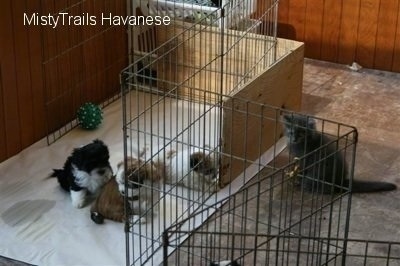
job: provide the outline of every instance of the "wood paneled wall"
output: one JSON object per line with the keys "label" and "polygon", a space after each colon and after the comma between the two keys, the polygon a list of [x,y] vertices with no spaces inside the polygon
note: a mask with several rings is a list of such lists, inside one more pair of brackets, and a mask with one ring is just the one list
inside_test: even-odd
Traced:
{"label": "wood paneled wall", "polygon": [[[98,102],[108,97],[119,90],[118,73],[127,63],[127,41],[124,27],[84,26],[48,28],[50,27],[23,26],[23,13],[46,12],[56,13],[62,10],[78,15],[85,13],[97,15],[105,11],[118,15],[126,15],[126,0],[0,0],[0,161],[10,157],[41,138],[49,131],[61,126],[74,117],[76,109],[82,102],[90,100]],[[356,61],[364,67],[400,72],[400,5],[398,0],[280,0],[279,9],[279,37],[304,41],[306,57],[347,64]]]}
{"label": "wood paneled wall", "polygon": [[95,26],[58,26],[54,29],[48,26],[42,26],[24,25],[23,14],[37,13],[41,15],[56,14],[60,12],[67,12],[72,15],[81,15],[85,13],[98,16],[103,12],[119,15],[126,15],[126,0],[0,0],[0,7],[0,162],[13,155],[45,136],[47,132],[54,130],[74,118],[77,109],[84,101],[91,101],[99,103],[119,91],[119,71],[128,64],[127,38],[126,29],[122,26],[103,26],[99,23]]}
{"label": "wood paneled wall", "polygon": [[346,64],[356,62],[364,67],[392,71],[400,73],[400,1],[396,0],[279,0],[279,18],[278,35],[282,37],[305,42],[305,57]]}

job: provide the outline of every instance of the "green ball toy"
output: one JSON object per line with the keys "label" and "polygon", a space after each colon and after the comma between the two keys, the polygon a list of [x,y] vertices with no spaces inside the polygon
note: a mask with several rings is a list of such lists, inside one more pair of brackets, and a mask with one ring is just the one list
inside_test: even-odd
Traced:
{"label": "green ball toy", "polygon": [[103,114],[101,109],[99,106],[89,102],[84,104],[78,109],[77,114],[77,118],[78,122],[82,128],[87,129],[94,129],[98,127],[101,123],[103,118],[102,114]]}

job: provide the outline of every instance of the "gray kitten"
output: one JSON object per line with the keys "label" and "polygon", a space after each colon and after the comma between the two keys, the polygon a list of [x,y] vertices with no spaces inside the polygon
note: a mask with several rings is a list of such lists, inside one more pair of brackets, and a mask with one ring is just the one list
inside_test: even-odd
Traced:
{"label": "gray kitten", "polygon": [[[283,116],[286,135],[290,152],[293,156],[300,158],[308,154],[304,159],[300,160],[300,168],[301,182],[302,186],[306,191],[326,194],[344,192],[343,188],[349,188],[348,169],[342,153],[338,150],[337,143],[324,134],[317,130],[315,120],[306,116],[295,114],[287,114]],[[352,192],[359,193],[371,192],[388,191],[397,189],[395,184],[384,182],[374,182],[353,180],[352,185]]]}

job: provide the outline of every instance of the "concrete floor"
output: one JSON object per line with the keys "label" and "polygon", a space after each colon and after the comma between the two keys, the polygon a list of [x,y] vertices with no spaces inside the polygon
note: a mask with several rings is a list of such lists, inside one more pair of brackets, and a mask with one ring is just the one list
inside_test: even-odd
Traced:
{"label": "concrete floor", "polygon": [[[349,239],[362,239],[362,242],[348,241],[346,265],[385,265],[400,266],[400,245],[369,243],[367,248],[366,240],[400,242],[400,75],[393,73],[363,69],[357,72],[351,70],[346,66],[311,60],[305,60],[302,108],[302,112],[356,127],[359,133],[354,179],[382,181],[396,183],[399,190],[389,192],[362,194],[353,194],[350,217],[350,226]],[[204,256],[224,259],[231,257],[243,256],[240,262],[244,265],[265,265],[267,260],[275,265],[275,258],[281,265],[320,265],[329,257],[318,257],[318,252],[324,253],[328,248],[319,240],[315,242],[304,239],[301,245],[297,245],[296,239],[291,241],[284,237],[279,240],[282,244],[277,244],[276,239],[267,240],[258,234],[256,243],[269,242],[270,246],[259,246],[257,253],[242,251],[247,248],[252,250],[255,241],[251,234],[255,232],[266,232],[262,229],[255,231],[253,223],[247,218],[239,218],[234,222],[225,216],[215,218],[215,224],[212,217],[200,231],[211,232],[210,236],[216,239],[214,246],[208,246],[209,240],[204,234],[195,234],[168,259],[172,266],[179,261],[179,265],[205,265]],[[330,226],[333,238],[339,228],[343,228],[347,201],[347,197],[340,203],[332,205],[333,213],[331,217],[327,215],[331,207],[324,210],[320,220],[313,218],[302,223],[301,232],[303,236],[320,236],[312,233],[319,230],[324,237]],[[257,208],[260,229],[265,223],[273,225],[270,233],[274,234],[276,229],[275,225],[280,224],[280,216],[275,217],[276,212],[274,210],[272,217],[267,213],[269,201],[268,193],[259,197],[266,200],[245,202],[246,217],[254,217]],[[285,210],[295,222],[299,216],[298,211],[306,213],[311,206],[323,198],[314,196],[314,200],[303,200],[298,193],[292,200],[290,208]],[[235,199],[230,206],[240,205],[242,194]],[[330,261],[327,265],[341,265],[340,255],[337,260]],[[285,205],[285,201],[272,200],[272,204]],[[339,252],[329,243],[330,253]],[[256,191],[249,190],[248,195],[255,195]],[[269,181],[260,187],[269,188]],[[240,232],[246,233],[246,237],[241,239]],[[264,251],[279,249],[279,253]],[[388,254],[396,259],[386,260]],[[297,228],[293,227],[290,232],[297,232]],[[232,238],[226,237],[222,232],[226,232]],[[337,247],[343,247],[343,243],[338,242]],[[239,214],[244,209],[238,207]],[[297,247],[301,254],[297,257]],[[237,241],[232,241],[235,234]],[[321,245],[316,250],[314,245]],[[383,256],[378,259],[372,256]],[[342,231],[338,237],[342,239]],[[278,206],[274,209],[280,211]],[[192,264],[187,262],[193,260]]]}
{"label": "concrete floor", "polygon": [[[374,180],[381,180],[396,183],[400,188],[400,74],[366,69],[362,69],[358,72],[352,71],[346,66],[310,60],[306,60],[304,71],[304,79],[302,108],[303,112],[313,114],[325,118],[355,126],[359,133],[359,142],[357,148],[355,179]],[[353,194],[350,223],[350,237],[366,239],[400,241],[400,189],[392,192],[368,194]]]}
{"label": "concrete floor", "polygon": [[[345,66],[306,59],[304,70],[303,104],[302,108],[303,112],[315,115],[320,117],[355,126],[359,132],[359,140],[356,163],[355,178],[369,180],[382,180],[396,183],[400,188],[400,74],[363,69],[358,72],[353,71]],[[355,238],[392,241],[400,241],[400,189],[392,192],[353,195],[350,224],[350,237]],[[19,265],[24,265],[4,259],[0,259],[0,266]]]}

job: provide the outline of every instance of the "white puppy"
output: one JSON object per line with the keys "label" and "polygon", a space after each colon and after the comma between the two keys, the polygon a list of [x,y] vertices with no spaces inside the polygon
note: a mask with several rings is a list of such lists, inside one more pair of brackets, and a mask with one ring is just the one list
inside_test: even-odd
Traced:
{"label": "white puppy", "polygon": [[218,188],[218,161],[218,157],[208,148],[201,149],[199,148],[182,148],[180,149],[164,149],[159,151],[153,159],[154,165],[157,168],[165,183],[175,185],[175,184],[184,186],[196,190],[204,192],[215,192]]}

